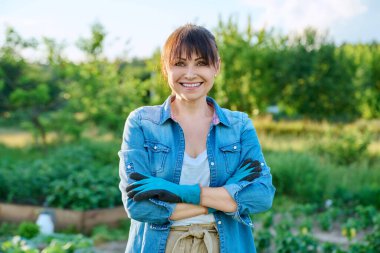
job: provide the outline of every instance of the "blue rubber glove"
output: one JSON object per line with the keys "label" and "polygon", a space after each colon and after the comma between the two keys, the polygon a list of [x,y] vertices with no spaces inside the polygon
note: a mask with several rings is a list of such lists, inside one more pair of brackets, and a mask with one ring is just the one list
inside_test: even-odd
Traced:
{"label": "blue rubber glove", "polygon": [[261,164],[260,162],[256,160],[252,161],[251,159],[246,159],[243,163],[227,181],[226,184],[230,184],[237,183],[241,181],[252,181],[260,176],[260,172],[262,171]]}
{"label": "blue rubber glove", "polygon": [[133,172],[128,176],[132,179],[137,181],[129,185],[126,189],[128,197],[136,201],[145,200],[151,198],[156,198],[163,201],[174,203],[187,203],[199,205],[200,201],[200,197],[201,189],[198,184],[194,185],[179,185],[157,177],[146,176],[136,172]]}

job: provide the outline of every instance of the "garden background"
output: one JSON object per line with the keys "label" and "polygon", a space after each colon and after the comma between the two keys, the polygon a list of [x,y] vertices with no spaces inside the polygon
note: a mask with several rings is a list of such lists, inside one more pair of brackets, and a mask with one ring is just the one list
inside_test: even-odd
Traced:
{"label": "garden background", "polygon": [[[375,41],[368,43],[346,43],[338,45],[326,34],[321,34],[311,27],[298,34],[281,34],[266,28],[258,30],[249,25],[240,26],[233,18],[220,21],[214,29],[222,60],[222,69],[210,94],[224,107],[249,113],[257,130],[267,162],[271,168],[277,192],[272,210],[261,215],[253,215],[255,239],[259,252],[380,252],[380,44]],[[83,61],[73,61],[63,56],[64,45],[50,38],[25,38],[11,27],[7,28],[0,50],[0,202],[53,207],[76,210],[88,210],[122,206],[118,187],[118,153],[125,119],[132,110],[143,105],[161,104],[170,92],[160,72],[160,50],[145,58],[131,58],[121,55],[113,59],[107,58],[104,53],[107,31],[101,23],[94,23],[90,28],[91,36],[78,38],[77,46],[85,57]],[[126,218],[116,229],[102,225],[83,235],[71,227],[60,231],[54,236],[39,235],[32,223],[15,224],[0,222],[0,252],[7,252],[46,252],[95,252],[103,243],[119,241],[125,246],[129,223]],[[38,51],[45,56],[38,60],[30,60],[22,54],[26,51]]]}

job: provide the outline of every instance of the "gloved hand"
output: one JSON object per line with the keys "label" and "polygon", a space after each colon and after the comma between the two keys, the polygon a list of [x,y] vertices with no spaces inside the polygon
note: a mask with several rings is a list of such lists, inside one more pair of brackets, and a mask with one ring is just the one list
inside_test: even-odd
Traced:
{"label": "gloved hand", "polygon": [[156,198],[163,201],[174,203],[181,203],[179,202],[194,204],[199,205],[200,201],[200,197],[201,189],[198,184],[192,185],[179,185],[157,177],[147,176],[141,174],[136,172],[133,172],[128,176],[132,179],[137,181],[129,185],[126,189],[128,197],[136,201],[145,200],[151,198]]}
{"label": "gloved hand", "polygon": [[227,181],[226,184],[230,184],[237,183],[241,181],[252,181],[260,176],[260,172],[262,171],[261,164],[260,162],[256,160],[252,161],[251,159],[246,159],[243,163]]}

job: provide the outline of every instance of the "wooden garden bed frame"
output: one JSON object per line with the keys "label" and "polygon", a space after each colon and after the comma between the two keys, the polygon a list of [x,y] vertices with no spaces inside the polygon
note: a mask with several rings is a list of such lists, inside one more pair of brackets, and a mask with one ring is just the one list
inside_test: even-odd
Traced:
{"label": "wooden garden bed frame", "polygon": [[[128,218],[123,206],[107,209],[100,209],[85,211],[77,211],[54,208],[48,208],[48,210],[54,214],[55,230],[69,228],[73,227],[79,231],[87,234],[94,226],[101,225],[116,226],[122,220],[128,219]],[[0,222],[4,221],[18,223],[25,221],[35,222],[41,211],[46,208],[38,206],[23,205],[4,203],[0,203]]]}

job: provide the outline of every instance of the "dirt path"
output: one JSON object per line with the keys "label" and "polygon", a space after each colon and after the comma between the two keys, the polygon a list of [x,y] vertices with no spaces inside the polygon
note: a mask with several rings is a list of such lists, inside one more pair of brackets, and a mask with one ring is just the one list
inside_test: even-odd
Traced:
{"label": "dirt path", "polygon": [[125,250],[127,242],[125,241],[115,241],[117,242],[112,242],[97,246],[96,249],[96,253],[121,253],[125,252]]}

